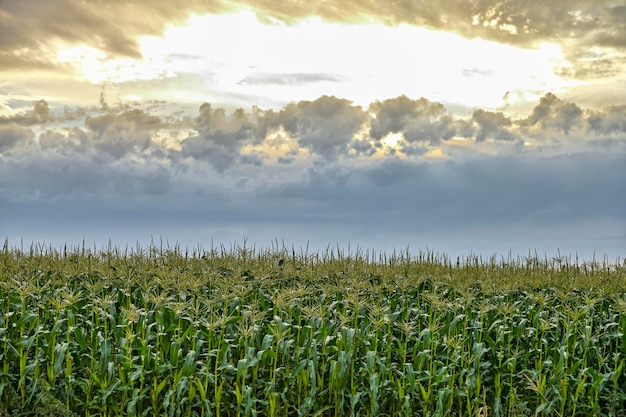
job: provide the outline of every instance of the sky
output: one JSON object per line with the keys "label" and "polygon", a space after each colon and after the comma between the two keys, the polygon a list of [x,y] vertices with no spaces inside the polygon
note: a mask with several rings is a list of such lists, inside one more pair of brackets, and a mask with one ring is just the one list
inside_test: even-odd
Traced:
{"label": "sky", "polygon": [[63,245],[121,246],[163,241],[185,247],[242,244],[268,247],[274,242],[315,251],[328,247],[421,251],[430,250],[452,256],[529,255],[626,258],[626,2],[606,0],[449,0],[368,1],[364,0],[190,0],[186,2],[58,0],[0,0],[0,236],[14,246],[35,243],[59,247]]}

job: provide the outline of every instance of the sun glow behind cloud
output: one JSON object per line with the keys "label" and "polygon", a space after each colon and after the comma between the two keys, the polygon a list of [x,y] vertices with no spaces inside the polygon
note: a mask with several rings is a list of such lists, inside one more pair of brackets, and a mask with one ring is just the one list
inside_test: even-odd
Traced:
{"label": "sun glow behind cloud", "polygon": [[509,99],[531,100],[537,98],[547,89],[557,91],[570,84],[555,74],[555,69],[568,67],[559,46],[544,43],[539,49],[525,49],[477,39],[469,40],[458,35],[405,25],[391,27],[373,23],[356,25],[329,23],[317,18],[310,18],[293,25],[262,22],[250,10],[242,10],[237,13],[214,15],[192,16],[184,26],[169,26],[160,37],[145,37],[140,40],[141,59],[110,59],[102,52],[91,47],[81,46],[58,50],[58,60],[70,65],[88,81],[94,83],[131,83],[136,81],[191,77],[204,81],[189,91],[190,97],[207,100],[217,97],[256,98],[258,105],[267,106],[305,99],[312,100],[324,94],[347,98],[361,105],[402,94],[470,106],[495,107],[503,104],[502,98],[506,92],[515,92]]}
{"label": "sun glow behind cloud", "polygon": [[116,83],[122,83],[132,81],[160,78],[167,75],[165,67],[149,60],[139,60],[127,58],[123,59],[109,59],[105,53],[93,47],[87,46],[75,46],[77,47],[60,48],[57,57],[57,62],[69,64],[72,67],[88,81],[97,84],[105,82]]}

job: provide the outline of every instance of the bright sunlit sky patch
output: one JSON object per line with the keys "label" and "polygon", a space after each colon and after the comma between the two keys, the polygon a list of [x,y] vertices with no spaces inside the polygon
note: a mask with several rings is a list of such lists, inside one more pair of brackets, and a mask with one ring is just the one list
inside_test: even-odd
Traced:
{"label": "bright sunlit sky patch", "polygon": [[[134,81],[193,76],[204,78],[204,82],[184,91],[187,96],[200,100],[217,93],[239,103],[247,97],[258,97],[264,106],[296,100],[312,100],[324,94],[337,95],[365,106],[376,99],[395,97],[402,94],[460,104],[470,108],[477,106],[494,108],[503,104],[504,93],[514,92],[513,100],[535,100],[546,90],[557,92],[578,82],[558,77],[554,71],[568,66],[558,45],[545,42],[527,49],[477,38],[468,39],[456,34],[403,24],[392,27],[373,22],[364,24],[342,24],[323,21],[317,16],[289,25],[279,22],[261,22],[253,11],[243,9],[223,15],[193,15],[184,24],[168,26],[161,35],[142,37],[138,40],[141,57],[137,59],[121,58],[108,59],[104,53],[92,47],[59,48],[58,59],[73,66],[79,75],[91,83],[129,83]],[[161,99],[168,99],[169,90],[164,90]],[[159,96],[158,90],[150,95]]]}
{"label": "bright sunlit sky patch", "polygon": [[120,243],[149,242],[151,236],[192,246],[198,243],[243,241],[264,245],[276,237],[290,244],[319,248],[335,243],[389,250],[395,247],[431,248],[452,254],[558,252],[623,257],[626,253],[626,13],[624,1],[556,0],[524,3],[495,0],[477,0],[368,2],[359,0],[289,1],[257,0],[190,0],[185,2],[48,0],[34,1],[0,1],[0,234],[14,243],[22,239],[54,243],[88,241]]}

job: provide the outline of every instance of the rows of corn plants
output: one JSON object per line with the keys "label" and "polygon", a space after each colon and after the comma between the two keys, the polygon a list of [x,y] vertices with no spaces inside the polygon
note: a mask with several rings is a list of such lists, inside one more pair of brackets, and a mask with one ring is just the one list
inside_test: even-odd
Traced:
{"label": "rows of corn plants", "polygon": [[626,416],[626,262],[579,262],[566,257],[501,259],[470,256],[454,260],[431,252],[379,254],[360,250],[348,255],[337,249],[311,254],[277,245],[266,250],[239,246],[183,251],[179,247],[119,248],[10,248],[6,243],[0,257],[0,415],[159,416],[568,416]]}

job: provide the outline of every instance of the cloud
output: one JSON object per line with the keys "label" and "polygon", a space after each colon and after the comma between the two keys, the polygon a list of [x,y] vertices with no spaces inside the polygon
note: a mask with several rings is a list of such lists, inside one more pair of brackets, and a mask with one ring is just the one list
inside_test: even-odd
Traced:
{"label": "cloud", "polygon": [[40,133],[37,141],[40,154],[32,154],[30,158],[41,158],[45,160],[60,161],[70,164],[74,161],[82,161],[93,166],[102,164],[102,169],[106,170],[108,165],[122,161],[128,161],[133,159],[147,163],[152,158],[164,157],[168,152],[161,144],[153,141],[153,137],[164,125],[159,117],[150,115],[139,109],[121,110],[117,113],[112,111],[98,115],[89,115],[84,118],[84,126],[58,127],[51,127]]}
{"label": "cloud", "polygon": [[626,5],[618,5],[620,6],[607,7],[605,10],[605,22],[603,26],[607,30],[598,30],[593,37],[593,41],[603,46],[622,48],[626,47],[626,40],[624,36],[626,32]]}
{"label": "cloud", "polygon": [[103,51],[111,56],[120,56],[136,58],[140,57],[137,39],[139,35],[158,35],[166,25],[180,23],[194,12],[209,12],[218,10],[222,7],[219,3],[194,0],[186,2],[184,7],[167,3],[156,3],[146,0],[129,3],[119,2],[96,3],[71,0],[51,0],[37,4],[37,8],[27,3],[16,1],[3,2],[0,8],[0,18],[3,23],[0,30],[0,49],[7,51],[19,51],[28,50],[34,53],[41,50],[41,47],[54,41],[59,41],[76,45],[88,45]]}
{"label": "cloud", "polygon": [[475,137],[477,142],[481,142],[487,139],[501,140],[506,141],[512,141],[518,139],[516,135],[510,129],[512,123],[511,119],[507,117],[501,112],[493,112],[480,109],[476,109],[472,114],[472,120],[479,126]]}
{"label": "cloud", "polygon": [[141,153],[145,151],[153,150],[152,134],[162,126],[160,118],[147,114],[141,110],[133,109],[118,114],[110,112],[103,115],[94,117],[88,116],[85,120],[85,126],[90,134],[86,136],[87,140],[83,145],[92,147],[98,157],[104,156],[117,160],[130,153]]}
{"label": "cloud", "polygon": [[347,77],[337,74],[315,73],[289,73],[285,74],[267,73],[260,73],[251,75],[241,80],[238,84],[243,85],[269,85],[292,86],[323,82],[336,82],[345,81]]}
{"label": "cloud", "polygon": [[[40,50],[23,49],[15,50],[4,50],[0,49],[0,69],[4,72],[18,72],[26,70],[31,71],[44,71],[48,73],[63,72],[69,70],[63,65],[61,65],[45,54]],[[0,42],[0,48],[2,47]]]}
{"label": "cloud", "polygon": [[462,74],[466,77],[484,77],[489,76],[494,74],[492,70],[487,69],[473,68],[467,68],[462,70]]}
{"label": "cloud", "polygon": [[[312,101],[293,102],[278,110],[238,109],[231,111],[206,103],[201,105],[195,118],[180,114],[174,117],[151,114],[163,111],[162,105],[155,107],[150,103],[101,108],[64,108],[62,113],[53,114],[46,100],[35,101],[30,110],[0,118],[0,126],[5,126],[4,151],[19,144],[22,153],[35,151],[70,156],[75,154],[97,161],[105,162],[156,159],[182,170],[204,163],[220,173],[243,164],[255,167],[269,167],[276,160],[283,166],[300,164],[311,155],[320,157],[315,164],[327,164],[350,158],[378,158],[383,145],[382,139],[391,134],[402,135],[394,147],[386,146],[389,158],[398,152],[406,158],[421,158],[437,147],[437,155],[451,157],[458,148],[458,142],[450,143],[451,138],[473,139],[477,153],[497,149],[505,151],[494,142],[511,142],[521,147],[525,141],[538,139],[555,144],[557,154],[566,139],[570,146],[596,146],[593,141],[603,141],[609,147],[624,141],[626,106],[614,106],[592,110],[562,100],[552,93],[544,95],[527,116],[513,119],[503,113],[475,108],[470,117],[454,119],[443,104],[421,98],[416,100],[403,96],[371,103],[366,110],[350,101],[332,96],[324,96]],[[23,147],[23,138],[34,136],[30,129],[20,130],[17,126],[32,127],[39,134],[32,147]],[[470,148],[473,142],[465,142]]]}
{"label": "cloud", "polygon": [[[366,110],[350,101],[332,96],[323,96],[315,100],[293,102],[277,110],[262,110],[258,108],[229,110],[207,103],[200,105],[197,116],[160,114],[170,108],[165,104],[141,103],[89,108],[64,108],[62,113],[57,110],[53,113],[45,100],[34,101],[31,109],[0,118],[0,125],[32,127],[39,133],[38,145],[47,151],[77,152],[114,160],[122,159],[126,155],[150,155],[161,158],[187,159],[206,162],[222,172],[241,159],[242,152],[248,155],[246,162],[256,164],[280,157],[282,162],[297,160],[299,155],[314,154],[329,162],[355,155],[372,158],[382,146],[382,139],[391,134],[402,135],[395,149],[409,156],[421,156],[434,147],[444,147],[453,138],[472,139],[476,142],[495,141],[521,142],[524,138],[576,139],[580,143],[600,139],[623,140],[626,106],[610,106],[603,109],[585,109],[572,102],[563,101],[552,93],[546,93],[527,116],[514,119],[504,113],[476,108],[468,118],[452,117],[443,104],[422,98],[416,100],[403,96],[371,103]],[[275,135],[283,137],[278,142]]]}
{"label": "cloud", "polygon": [[0,125],[5,124],[18,124],[24,126],[30,126],[40,124],[44,124],[53,121],[54,117],[51,113],[47,102],[43,99],[33,103],[33,107],[32,110],[24,112],[8,117],[0,117]]}
{"label": "cloud", "polygon": [[138,132],[153,131],[163,126],[160,118],[156,116],[148,114],[141,110],[137,109],[130,109],[118,114],[110,112],[98,117],[92,117],[88,116],[85,121],[85,125],[98,136],[102,136],[106,134],[125,132]]}
{"label": "cloud", "polygon": [[526,119],[518,122],[524,131],[531,131],[535,128],[539,128],[542,131],[561,131],[567,135],[574,128],[583,126],[583,110],[574,103],[566,103],[561,101],[557,96],[552,93],[548,93],[540,99],[540,103],[534,107],[531,115]]}
{"label": "cloud", "polygon": [[313,101],[301,101],[289,104],[278,112],[267,112],[264,117],[268,126],[275,128],[281,126],[291,135],[296,138],[299,144],[327,160],[334,160],[339,156],[347,153],[354,136],[367,119],[367,115],[360,106],[354,105],[351,101],[330,96],[323,96]]}
{"label": "cloud", "polygon": [[87,132],[77,127],[73,127],[63,131],[53,130],[49,129],[39,135],[39,145],[44,152],[57,152],[62,154],[71,155],[83,153],[82,147],[89,141]]}
{"label": "cloud", "polygon": [[196,118],[194,127],[199,133],[186,139],[182,142],[182,156],[207,161],[215,167],[218,171],[222,172],[229,168],[237,159],[244,144],[253,142],[254,138],[253,123],[249,116],[241,109],[237,109],[231,115],[227,115],[225,110],[220,108],[213,109],[210,103],[203,103],[199,110],[200,115]]}
{"label": "cloud", "polygon": [[33,139],[35,135],[31,129],[25,128],[15,123],[8,124],[0,124],[0,157],[3,154],[26,144]]}
{"label": "cloud", "polygon": [[[72,46],[87,46],[103,52],[109,57],[141,58],[138,40],[141,36],[162,34],[166,27],[182,23],[194,14],[219,13],[243,6],[251,7],[262,21],[271,24],[277,19],[290,23],[316,15],[330,21],[353,23],[377,21],[389,25],[408,24],[457,33],[471,39],[479,38],[526,47],[536,47],[546,42],[560,45],[572,66],[565,75],[578,78],[600,77],[622,74],[626,57],[622,48],[626,45],[625,6],[610,0],[589,1],[585,0],[555,0],[535,5],[521,0],[452,0],[443,5],[437,0],[420,1],[404,0],[392,2],[365,2],[358,0],[315,0],[304,2],[287,2],[260,0],[246,0],[235,3],[219,0],[187,0],[184,5],[146,0],[130,2],[84,2],[76,0],[49,0],[34,7],[22,1],[4,1],[0,6],[0,63],[3,70],[39,69],[68,70],[54,62],[56,57],[50,55],[50,46],[56,43]],[[248,78],[249,83],[282,82],[276,78],[262,74]],[[296,83],[305,82],[304,74],[295,74],[282,80]],[[478,74],[470,68],[468,75]]]}
{"label": "cloud", "polygon": [[[297,3],[291,2],[268,2],[264,0],[249,0],[244,3],[254,6],[261,15],[268,14],[275,18],[290,22],[314,15],[333,21],[347,22],[375,20],[391,25],[403,23],[458,33],[468,38],[479,38],[526,47],[536,47],[544,43],[553,43],[561,46],[572,65],[571,76],[588,78],[623,72],[624,53],[623,48],[626,39],[625,6],[617,4],[611,0],[591,1],[581,0],[557,0],[536,4],[520,0],[507,1],[497,0],[453,0],[442,6],[441,2],[434,0],[421,1],[403,0],[392,2],[365,2],[357,0],[320,0]],[[595,63],[602,66],[601,73],[588,70],[594,66],[580,60],[581,56],[597,49],[604,48],[611,52]]]}
{"label": "cloud", "polygon": [[590,113],[588,120],[589,130],[595,134],[606,135],[617,134],[626,134],[626,105],[622,106],[610,106],[602,111],[595,111]]}
{"label": "cloud", "polygon": [[[547,94],[529,114],[516,120],[500,113],[477,108],[468,118],[451,119],[444,105],[423,99],[415,100],[403,97],[372,103],[367,111],[349,101],[329,96],[310,101],[295,102],[277,110],[229,110],[207,103],[200,106],[195,118],[179,118],[174,125],[149,111],[130,107],[90,108],[82,125],[69,126],[46,122],[44,105],[30,111],[30,118],[39,113],[41,121],[33,124],[0,123],[0,212],[12,221],[2,227],[9,236],[21,235],[29,237],[97,235],[104,238],[126,236],[132,243],[142,236],[175,234],[185,229],[187,242],[250,237],[256,240],[281,236],[289,239],[361,242],[374,245],[411,243],[419,247],[447,235],[452,242],[468,242],[467,251],[481,238],[491,241],[502,238],[505,246],[515,239],[534,245],[543,242],[594,239],[594,249],[602,250],[608,236],[625,224],[626,196],[626,129],[623,105],[594,110],[582,108],[580,117],[568,118],[576,106]],[[390,132],[420,138],[395,155],[372,152],[375,143]],[[529,135],[556,138],[558,146],[548,149],[537,146],[511,146],[510,139],[527,139]],[[445,157],[436,160],[419,152],[419,147],[441,149]],[[431,127],[439,124],[455,131],[454,139],[444,140],[441,131]],[[415,133],[435,131],[439,140]],[[287,144],[295,147],[284,154],[276,151]],[[609,153],[604,146],[607,141],[613,144]],[[193,131],[186,136],[171,131]],[[612,248],[624,242],[612,239]],[[457,141],[462,136],[475,139]]]}
{"label": "cloud", "polygon": [[456,129],[452,118],[441,103],[431,102],[424,98],[412,100],[403,95],[396,98],[385,100],[381,102],[376,102],[370,105],[369,111],[375,115],[371,123],[370,133],[371,137],[378,140],[391,133],[402,133],[406,141],[410,143],[419,142],[428,142],[435,145],[454,136]]}

